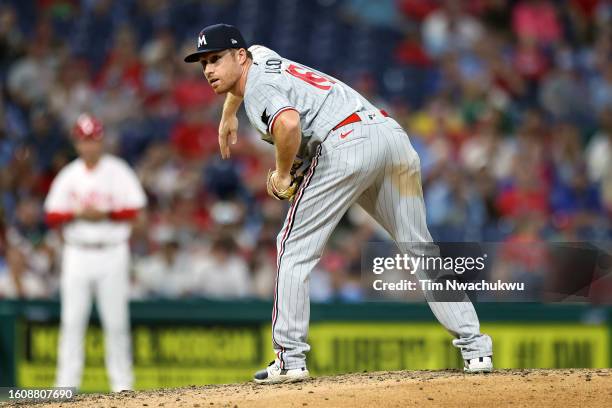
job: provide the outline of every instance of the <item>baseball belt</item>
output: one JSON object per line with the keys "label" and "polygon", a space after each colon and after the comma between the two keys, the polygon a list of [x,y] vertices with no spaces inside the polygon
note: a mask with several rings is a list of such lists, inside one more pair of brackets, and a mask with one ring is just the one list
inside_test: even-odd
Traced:
{"label": "baseball belt", "polygon": [[[342,127],[356,122],[360,122],[361,118],[357,113],[353,113],[346,118],[338,124],[331,130],[334,131]],[[379,110],[384,117],[389,117],[388,113],[384,110]]]}
{"label": "baseball belt", "polygon": [[83,249],[96,250],[100,250],[105,249],[116,246],[122,244],[120,243],[95,243],[75,242],[70,242],[72,243],[67,243],[68,245]]}

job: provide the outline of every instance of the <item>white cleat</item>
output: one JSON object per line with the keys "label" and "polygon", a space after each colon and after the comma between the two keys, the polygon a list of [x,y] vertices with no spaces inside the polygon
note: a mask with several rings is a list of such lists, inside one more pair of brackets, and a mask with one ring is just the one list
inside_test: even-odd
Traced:
{"label": "white cleat", "polygon": [[278,384],[299,382],[309,378],[309,371],[304,367],[297,369],[281,369],[278,361],[272,361],[266,369],[261,370],[255,373],[254,377],[254,381],[259,384]]}
{"label": "white cleat", "polygon": [[478,357],[466,360],[465,359],[464,366],[464,372],[469,373],[486,373],[494,371],[493,370],[492,356],[485,356],[483,357]]}

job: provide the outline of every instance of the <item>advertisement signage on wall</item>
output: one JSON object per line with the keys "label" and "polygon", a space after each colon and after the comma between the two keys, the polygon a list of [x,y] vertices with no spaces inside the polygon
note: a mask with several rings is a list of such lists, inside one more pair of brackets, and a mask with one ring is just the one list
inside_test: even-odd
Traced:
{"label": "advertisement signage on wall", "polygon": [[[144,389],[248,381],[253,372],[273,359],[270,349],[270,326],[266,324],[202,325],[171,325],[161,322],[134,325],[132,331],[135,383],[136,389]],[[349,372],[459,368],[463,365],[460,355],[450,343],[452,337],[436,323],[392,322],[316,322],[311,325],[309,338],[313,351],[308,355],[309,368],[314,375],[325,375]],[[540,323],[484,323],[482,329],[492,336],[495,344],[494,357],[496,368],[549,368],[582,367],[602,368],[610,366],[609,331],[607,325],[584,325],[576,323]],[[22,320],[19,324],[16,355],[17,385],[21,387],[47,387],[53,385],[59,332],[57,322],[38,322]],[[88,330],[85,341],[86,365],[83,378],[82,391],[108,391],[104,360],[104,341],[101,328],[94,326]]]}

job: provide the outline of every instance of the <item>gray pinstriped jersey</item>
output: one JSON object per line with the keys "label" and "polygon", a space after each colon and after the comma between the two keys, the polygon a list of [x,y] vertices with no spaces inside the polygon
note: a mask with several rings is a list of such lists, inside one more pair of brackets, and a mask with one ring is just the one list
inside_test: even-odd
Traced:
{"label": "gray pinstriped jersey", "polygon": [[[306,367],[306,354],[310,349],[307,339],[310,314],[309,299],[309,275],[317,263],[333,230],[351,205],[356,202],[390,233],[402,253],[416,254],[414,243],[430,243],[432,239],[427,228],[421,185],[419,159],[406,134],[397,122],[377,112],[373,106],[351,88],[324,74],[283,58],[267,48],[255,46],[250,48],[255,61],[248,73],[244,101],[249,119],[267,141],[274,142],[271,135],[277,115],[290,108],[299,111],[303,134],[300,158],[311,159],[303,182],[290,208],[277,241],[277,270],[272,321],[273,346],[281,369],[298,369]],[[460,349],[465,359],[492,355],[491,338],[480,333],[479,322],[474,308],[470,301],[437,302],[431,291],[424,293],[435,316],[456,338],[452,343]],[[358,112],[361,120],[331,131],[335,126],[354,112]]]}
{"label": "gray pinstriped jersey", "polygon": [[273,143],[272,131],[275,121],[279,114],[288,109],[295,109],[300,115],[302,131],[302,141],[298,157],[308,156],[309,144],[324,141],[333,127],[356,111],[375,109],[368,101],[357,92],[340,81],[316,70],[284,58],[266,47],[255,45],[249,48],[253,56],[253,63],[249,70],[245,89],[244,104],[250,122],[261,134],[265,141]]}

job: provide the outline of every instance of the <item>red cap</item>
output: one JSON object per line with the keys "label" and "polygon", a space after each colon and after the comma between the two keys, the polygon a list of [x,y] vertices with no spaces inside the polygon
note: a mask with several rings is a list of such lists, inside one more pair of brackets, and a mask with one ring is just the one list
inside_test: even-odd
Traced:
{"label": "red cap", "polygon": [[98,140],[102,139],[104,131],[102,123],[96,118],[91,115],[85,113],[80,115],[75,124],[73,128],[73,133],[74,137],[79,140],[85,140],[89,139],[94,140]]}

